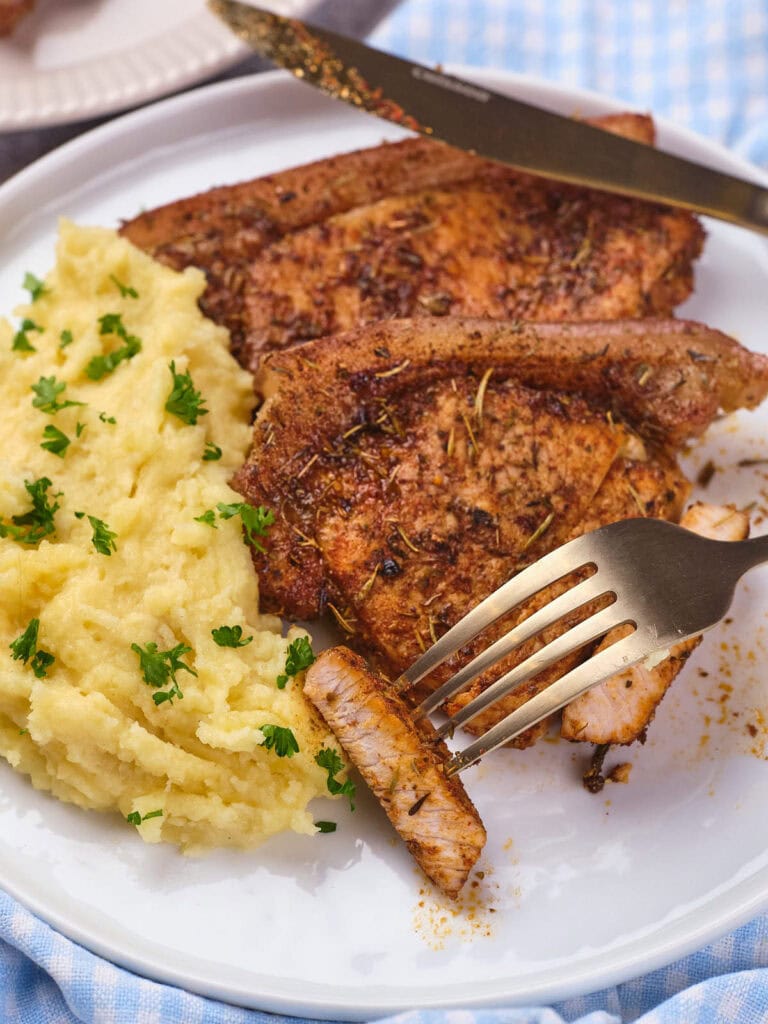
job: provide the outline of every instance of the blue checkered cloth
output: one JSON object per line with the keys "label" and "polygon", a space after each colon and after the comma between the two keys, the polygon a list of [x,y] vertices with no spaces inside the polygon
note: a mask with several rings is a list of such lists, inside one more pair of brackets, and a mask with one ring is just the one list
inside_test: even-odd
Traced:
{"label": "blue checkered cloth", "polygon": [[458,63],[521,72],[565,85],[590,89],[623,101],[631,108],[654,113],[722,143],[756,163],[768,166],[768,4],[763,0],[409,0],[374,33],[371,42],[385,50],[426,63]]}
{"label": "blue checkered cloth", "polygon": [[[412,0],[403,4],[374,34],[374,44],[427,63],[446,62],[504,68],[602,92],[623,100],[630,108],[649,110],[721,142],[758,163],[768,165],[768,3],[760,0]],[[138,977],[103,960],[65,939],[0,891],[0,1024],[260,1024],[284,1019],[217,1003]],[[405,1013],[389,1020],[410,1024],[685,1024],[766,1024],[768,1020],[768,915],[762,916],[690,957],[620,986],[545,1008]]]}

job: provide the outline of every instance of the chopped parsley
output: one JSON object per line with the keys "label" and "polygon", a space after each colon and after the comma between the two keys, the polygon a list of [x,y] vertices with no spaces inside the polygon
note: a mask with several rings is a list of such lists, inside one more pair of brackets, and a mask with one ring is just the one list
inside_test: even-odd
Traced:
{"label": "chopped parsley", "polygon": [[314,823],[319,832],[325,834],[332,833],[337,830],[337,823],[330,821],[318,821]]}
{"label": "chopped parsley", "polygon": [[98,381],[115,370],[120,363],[132,358],[142,350],[142,342],[138,337],[129,334],[123,323],[121,314],[109,313],[99,318],[100,334],[105,335],[115,334],[123,340],[122,346],[107,354],[93,357],[87,365],[85,370],[86,374],[91,380]]}
{"label": "chopped parsley", "polygon": [[33,303],[38,300],[41,296],[49,292],[49,290],[45,285],[45,283],[30,272],[26,272],[22,287],[30,292],[30,299]]}
{"label": "chopped parsley", "polygon": [[144,822],[153,818],[163,817],[163,809],[157,809],[142,816],[138,811],[132,812],[126,816],[126,821],[130,824],[137,826],[141,825]]}
{"label": "chopped parsley", "polygon": [[80,438],[83,432],[86,428],[86,424],[77,422],[76,427],[76,438]]}
{"label": "chopped parsley", "polygon": [[37,351],[30,341],[28,335],[32,330],[38,333],[43,333],[43,328],[30,319],[25,318],[18,329],[13,338],[12,345],[12,351],[31,353]]}
{"label": "chopped parsley", "polygon": [[244,541],[263,554],[265,550],[256,538],[266,536],[268,527],[274,523],[275,519],[274,513],[262,506],[254,507],[246,503],[235,503],[227,504],[219,502],[217,506],[220,518],[227,520],[239,514],[244,530]]}
{"label": "chopped parsley", "polygon": [[203,461],[218,461],[222,456],[222,449],[209,440],[206,444],[204,452],[202,457]]}
{"label": "chopped parsley", "polygon": [[259,728],[265,738],[260,745],[269,750],[273,749],[278,757],[290,757],[299,752],[299,745],[291,729],[286,727],[265,724]]}
{"label": "chopped parsley", "polygon": [[215,642],[218,646],[224,647],[237,648],[246,646],[253,641],[253,635],[243,639],[243,631],[241,626],[237,625],[229,627],[225,625],[212,629],[212,635]]}
{"label": "chopped parsley", "polygon": [[174,360],[168,366],[172,375],[173,381],[172,389],[165,405],[166,410],[189,425],[195,425],[199,417],[209,414],[204,405],[204,400],[199,392],[195,388],[190,374],[187,370],[184,374],[177,373]]}
{"label": "chopped parsley", "polygon": [[99,420],[107,424],[115,425],[117,421],[114,416],[107,417],[106,412],[99,412]]}
{"label": "chopped parsley", "polygon": [[67,329],[63,329],[60,334],[60,343],[59,348],[62,349],[73,343],[74,339],[71,330]]}
{"label": "chopped parsley", "polygon": [[[32,482],[25,481],[24,485],[32,501],[32,509],[25,513],[12,516],[10,523],[4,523],[0,518],[0,537],[8,537],[20,543],[34,545],[55,532],[54,514],[60,507],[58,502],[50,503],[47,493],[52,484],[46,476]],[[55,498],[60,496],[60,492],[51,497]]]}
{"label": "chopped parsley", "polygon": [[33,618],[29,623],[24,633],[9,645],[14,660],[21,660],[25,664],[30,661],[30,666],[37,678],[45,678],[47,674],[47,669],[54,663],[55,659],[53,655],[37,647],[39,624],[39,619]]}
{"label": "chopped parsley", "polygon": [[[92,528],[93,533],[92,538],[92,543],[97,552],[110,557],[112,552],[117,550],[115,542],[117,534],[109,529],[108,525],[103,521],[91,515],[87,515],[88,520]],[[75,517],[82,520],[87,514],[83,512],[75,512]]]}
{"label": "chopped parsley", "polygon": [[293,677],[310,666],[315,660],[315,656],[312,650],[310,640],[306,637],[299,637],[288,646],[285,665],[285,673],[278,676],[276,682],[278,689],[282,689],[286,686],[289,677]]}
{"label": "chopped parsley", "polygon": [[110,274],[110,279],[116,286],[119,290],[121,295],[123,298],[130,297],[136,299],[139,297],[138,292],[133,288],[124,284],[114,275]]}
{"label": "chopped parsley", "polygon": [[213,509],[207,510],[199,516],[192,518],[196,521],[216,529],[217,527],[215,520],[215,513]]}
{"label": "chopped parsley", "polygon": [[44,428],[43,435],[44,440],[41,442],[40,447],[62,458],[71,442],[69,437],[56,427],[49,424]]}
{"label": "chopped parsley", "polygon": [[[149,641],[143,649],[135,643],[130,647],[138,656],[144,681],[158,691],[152,694],[154,703],[158,706],[166,701],[172,703],[174,698],[183,699],[183,694],[180,689],[176,677],[176,671],[184,670],[197,677],[197,672],[180,660],[184,655],[192,652],[191,648],[182,643],[167,651],[158,651],[157,644]],[[167,691],[161,689],[171,681],[172,685]]]}
{"label": "chopped parsley", "polygon": [[333,795],[345,795],[349,797],[351,810],[355,809],[354,799],[355,795],[355,785],[348,777],[342,784],[335,777],[345,766],[337,750],[333,748],[321,748],[314,761],[328,773],[327,782],[328,791]]}
{"label": "chopped parsley", "polygon": [[54,414],[67,407],[74,406],[82,406],[86,403],[72,400],[59,401],[59,397],[66,389],[66,383],[57,381],[55,376],[47,377],[41,376],[36,384],[32,384],[31,388],[36,396],[32,402],[33,407],[40,409],[43,413]]}

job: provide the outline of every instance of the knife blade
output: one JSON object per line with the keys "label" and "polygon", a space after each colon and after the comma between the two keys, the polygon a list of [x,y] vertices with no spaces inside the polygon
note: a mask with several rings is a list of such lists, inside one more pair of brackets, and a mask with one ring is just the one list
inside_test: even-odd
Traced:
{"label": "knife blade", "polygon": [[332,97],[408,129],[524,171],[579,185],[686,208],[768,234],[768,190],[758,185],[560,115],[431,68],[380,51],[347,36],[233,0],[208,0],[209,7],[259,54]]}

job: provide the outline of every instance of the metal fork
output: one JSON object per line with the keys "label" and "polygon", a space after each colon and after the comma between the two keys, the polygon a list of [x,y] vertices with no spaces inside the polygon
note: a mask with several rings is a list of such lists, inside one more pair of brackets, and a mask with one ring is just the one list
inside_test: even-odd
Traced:
{"label": "metal fork", "polygon": [[731,605],[736,583],[747,570],[768,560],[768,536],[738,542],[710,540],[667,521],[637,518],[610,524],[570,541],[520,572],[468,613],[444,635],[397,680],[398,691],[418,683],[450,656],[503,616],[550,585],[581,570],[592,570],[592,575],[574,585],[507,632],[423,701],[416,716],[429,714],[528,639],[599,597],[615,598],[610,605],[579,622],[495,681],[437,730],[440,736],[448,735],[543,670],[622,625],[634,626],[633,632],[585,660],[512,712],[448,761],[447,774],[455,774],[566,705],[587,690],[648,657],[707,630],[723,618]]}

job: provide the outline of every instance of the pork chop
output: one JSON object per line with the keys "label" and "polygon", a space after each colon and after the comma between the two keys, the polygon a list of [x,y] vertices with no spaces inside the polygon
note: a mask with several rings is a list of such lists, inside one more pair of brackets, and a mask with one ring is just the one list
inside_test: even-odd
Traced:
{"label": "pork chop", "polygon": [[234,484],[251,504],[267,506],[277,514],[265,555],[255,554],[264,605],[292,617],[311,618],[331,609],[357,648],[373,656],[383,672],[395,678],[437,637],[521,567],[583,530],[637,513],[678,519],[689,485],[674,462],[674,449],[704,430],[719,410],[757,404],[768,390],[768,358],[751,354],[726,336],[699,325],[674,320],[532,326],[475,320],[431,319],[383,323],[267,356],[256,382],[267,398],[255,422],[253,451]]}
{"label": "pork chop", "polygon": [[319,711],[375,795],[426,875],[443,891],[454,898],[462,888],[485,843],[486,831],[458,776],[445,777],[444,768],[449,753],[443,742],[436,742],[434,730],[425,718],[416,724],[406,704],[390,690],[388,683],[370,671],[362,658],[343,646],[322,652],[307,672],[303,692]]}
{"label": "pork chop", "polygon": [[[244,365],[255,368],[263,346],[303,340],[341,323],[335,312],[336,294],[342,304],[348,289],[335,290],[322,281],[323,301],[308,319],[302,296],[290,312],[298,259],[308,282],[318,283],[320,271],[338,282],[340,272],[332,254],[352,258],[358,298],[366,318],[397,315],[410,305],[415,313],[482,312],[486,315],[508,315],[511,309],[539,309],[539,317],[562,315],[581,307],[581,315],[601,316],[667,313],[691,291],[691,263],[701,247],[703,231],[690,214],[554,183],[521,173],[430,140],[417,138],[334,157],[240,184],[225,186],[139,214],[120,229],[132,242],[176,270],[192,265],[204,269],[209,283],[200,304],[207,315],[230,330],[233,352]],[[465,282],[451,301],[429,284],[429,260],[417,272],[409,247],[415,238],[414,256],[431,255],[424,228],[426,196],[436,197],[447,212],[443,223],[432,226],[444,245],[469,248],[461,266],[486,275],[477,281],[477,295]],[[464,184],[490,218],[510,218],[516,226],[503,253],[484,257],[477,249],[474,227],[449,215]],[[626,114],[595,119],[591,123],[642,142],[654,142],[653,121],[648,117]],[[380,241],[386,241],[386,259],[376,267],[354,252],[351,242],[372,214]],[[387,298],[394,288],[389,266],[420,281],[415,291],[407,282],[408,302]],[[286,321],[280,328],[262,324],[261,293],[266,291],[276,318]],[[565,282],[554,290],[543,274],[547,267],[565,273]],[[494,295],[491,280],[518,282],[510,293]],[[434,274],[457,277],[443,255]],[[491,201],[497,187],[513,207]],[[501,245],[504,228],[497,223],[490,225]],[[396,209],[411,211],[404,221]],[[289,239],[295,234],[295,254]]]}

